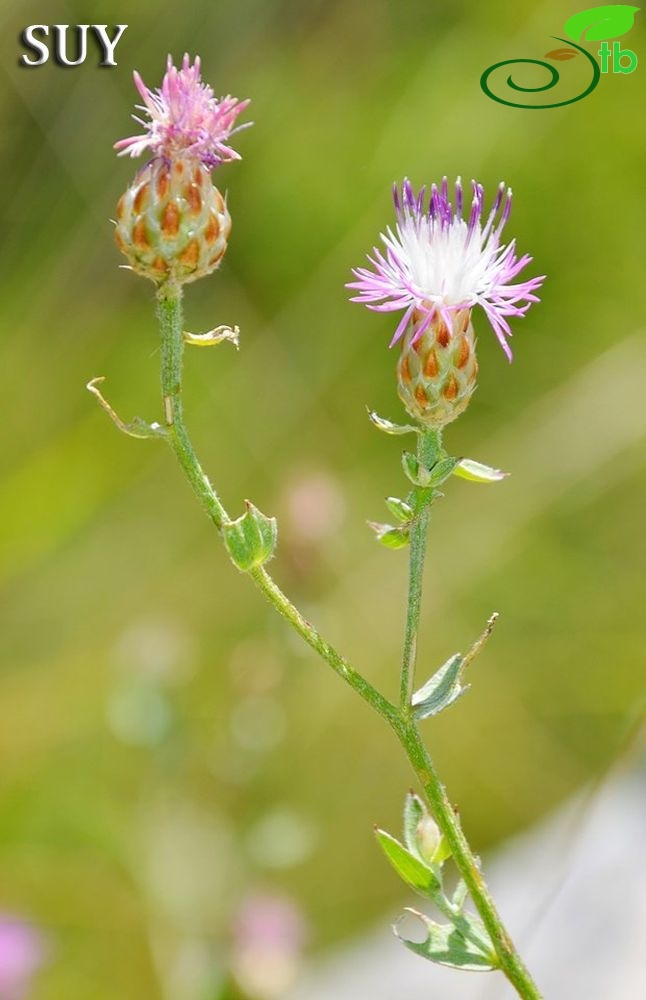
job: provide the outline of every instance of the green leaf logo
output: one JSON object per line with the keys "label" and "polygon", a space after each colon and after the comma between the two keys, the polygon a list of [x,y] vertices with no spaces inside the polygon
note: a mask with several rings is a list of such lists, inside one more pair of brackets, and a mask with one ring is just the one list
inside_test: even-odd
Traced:
{"label": "green leaf logo", "polygon": [[572,38],[577,40],[596,41],[614,38],[627,33],[633,26],[635,13],[641,8],[620,4],[614,4],[591,8],[574,15],[567,20],[564,27],[565,32]]}

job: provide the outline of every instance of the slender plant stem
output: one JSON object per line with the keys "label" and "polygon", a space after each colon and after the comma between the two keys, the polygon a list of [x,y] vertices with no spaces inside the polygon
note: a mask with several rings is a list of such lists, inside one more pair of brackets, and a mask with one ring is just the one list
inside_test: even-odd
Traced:
{"label": "slender plant stem", "polygon": [[[436,820],[449,845],[454,860],[463,878],[495,948],[502,970],[523,997],[536,998],[540,996],[506,931],[482,876],[479,865],[462,830],[458,817],[437,774],[431,758],[422,740],[411,710],[411,703],[415,682],[416,653],[422,602],[423,576],[430,511],[430,503],[422,488],[414,490],[414,518],[410,533],[410,548],[408,598],[400,688],[400,712],[405,724],[396,730],[407,756],[424,788]],[[429,430],[419,434],[417,456],[421,466],[429,467],[440,457],[442,450],[441,431]]]}
{"label": "slender plant stem", "polygon": [[[414,492],[414,516],[410,531],[409,575],[407,609],[402,662],[400,692],[400,709],[407,717],[410,713],[411,701],[415,685],[415,669],[422,596],[423,576],[428,528],[430,516],[430,505],[422,489],[416,488]],[[435,461],[441,448],[441,431],[428,430],[418,435],[417,456],[421,465],[427,467]]]}
{"label": "slender plant stem", "polygon": [[399,715],[396,708],[385,698],[329,644],[301,614],[266,571],[263,566],[248,573],[260,589],[276,609],[295,629],[308,644],[374,709],[395,729],[399,724]]}
{"label": "slender plant stem", "polygon": [[167,438],[195,492],[218,529],[229,519],[226,511],[217,493],[202,469],[194,450],[184,423],[183,415],[182,384],[184,341],[182,311],[182,287],[168,283],[160,288],[158,294],[158,314],[161,330],[161,384],[165,426]]}
{"label": "slender plant stem", "polygon": [[453,859],[468,889],[474,904],[489,934],[502,971],[517,990],[519,996],[528,1000],[541,1000],[541,994],[519,955],[504,925],[482,875],[479,862],[463,833],[459,819],[448,798],[445,788],[439,778],[429,754],[413,721],[409,721],[396,731],[411,765],[424,789],[435,818],[451,849]]}
{"label": "slender plant stem", "polygon": [[[247,572],[250,577],[278,612],[297,632],[388,724],[398,738],[427,796],[437,822],[451,849],[454,860],[492,941],[500,968],[524,1000],[540,1000],[541,996],[506,931],[482,877],[478,861],[471,850],[410,712],[410,699],[414,682],[414,667],[421,603],[423,565],[428,523],[428,506],[420,493],[417,498],[419,505],[411,532],[411,567],[404,657],[402,671],[402,703],[398,709],[339,654],[302,615],[278,586],[262,565]],[[161,375],[165,436],[195,492],[218,530],[231,521],[221,500],[200,465],[184,423],[182,401],[182,374],[184,341],[182,319],[182,288],[169,283],[160,288],[158,294],[158,312],[161,329]],[[437,455],[441,447],[437,434],[420,435],[418,456],[423,465]]]}
{"label": "slender plant stem", "polygon": [[[182,291],[180,286],[164,285],[158,293],[158,310],[162,334],[161,355],[161,378],[165,420],[166,437],[195,492],[218,529],[231,520],[221,500],[201,467],[184,424],[182,400],[182,377],[184,344],[182,320]],[[263,566],[250,570],[248,574],[271,603],[311,647],[393,727],[398,716],[396,708],[386,699],[339,654],[301,614],[281,590]]]}

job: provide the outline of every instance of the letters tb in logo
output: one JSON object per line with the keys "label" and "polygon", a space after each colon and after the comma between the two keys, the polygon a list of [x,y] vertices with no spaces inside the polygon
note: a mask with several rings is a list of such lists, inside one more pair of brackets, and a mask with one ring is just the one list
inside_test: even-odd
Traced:
{"label": "letters tb in logo", "polygon": [[598,51],[601,67],[601,72],[606,73],[610,72],[609,65],[613,68],[610,70],[614,73],[628,74],[633,72],[637,66],[638,60],[636,53],[629,49],[622,49],[619,41],[614,41],[611,48],[607,41],[604,41],[601,47]]}

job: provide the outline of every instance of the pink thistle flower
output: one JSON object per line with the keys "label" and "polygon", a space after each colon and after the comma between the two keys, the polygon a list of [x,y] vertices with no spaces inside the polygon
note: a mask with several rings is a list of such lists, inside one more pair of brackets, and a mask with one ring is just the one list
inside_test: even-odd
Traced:
{"label": "pink thistle flower", "polygon": [[222,163],[240,159],[240,155],[228,143],[230,136],[251,124],[234,125],[238,115],[245,110],[250,102],[246,100],[240,101],[230,96],[216,98],[211,87],[201,81],[199,56],[191,66],[188,54],[184,54],[181,70],[174,66],[170,54],[161,88],[152,91],[146,86],[138,73],[134,71],[134,82],[144,102],[138,108],[150,117],[149,122],[136,115],[131,116],[145,129],[144,134],[125,138],[114,144],[120,155],[140,156],[147,148],[156,156],[169,161],[180,156],[190,156],[196,158],[209,170]]}
{"label": "pink thistle flower", "polygon": [[455,206],[449,201],[448,184],[444,177],[440,189],[433,183],[427,208],[425,186],[416,194],[407,178],[400,189],[394,188],[396,219],[395,232],[389,227],[380,235],[386,250],[375,247],[368,259],[374,270],[362,267],[352,270],[357,280],[346,286],[360,293],[351,299],[377,311],[405,311],[389,346],[399,341],[413,316],[422,316],[412,343],[420,339],[436,318],[452,329],[452,314],[481,305],[509,360],[513,357],[507,339],[512,334],[507,317],[523,316],[538,297],[534,294],[544,281],[545,275],[518,282],[513,281],[532,259],[529,255],[517,256],[515,240],[505,245],[500,239],[511,210],[512,192],[501,182],[492,209],[483,224],[484,192],[483,186],[473,181],[473,197],[469,212],[463,216],[463,190],[459,177],[455,186]]}

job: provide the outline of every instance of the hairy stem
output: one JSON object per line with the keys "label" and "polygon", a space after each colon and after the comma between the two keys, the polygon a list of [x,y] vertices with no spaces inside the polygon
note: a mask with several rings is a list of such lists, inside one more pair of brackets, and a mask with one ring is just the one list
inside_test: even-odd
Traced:
{"label": "hairy stem", "polygon": [[[490,936],[502,970],[523,997],[538,998],[539,994],[515,949],[506,931],[482,876],[478,860],[473,853],[463,832],[457,815],[438,776],[411,712],[411,702],[415,684],[415,671],[418,635],[421,614],[424,566],[430,510],[430,499],[420,487],[414,490],[414,517],[410,533],[409,583],[400,690],[400,714],[404,724],[395,730],[424,789],[435,818],[451,849],[452,856],[468,888],[472,899]],[[440,458],[442,450],[441,431],[429,430],[419,434],[417,456],[421,465],[428,468]]]}
{"label": "hairy stem", "polygon": [[[424,789],[438,824],[451,848],[454,860],[469,890],[474,904],[490,936],[501,969],[524,1000],[540,1000],[540,994],[510,940],[482,877],[477,859],[471,850],[410,713],[410,703],[414,680],[415,652],[421,605],[422,577],[428,520],[428,504],[423,503],[423,494],[419,493],[415,519],[411,532],[410,580],[401,691],[402,701],[399,709],[389,701],[339,654],[302,615],[278,586],[263,566],[252,569],[247,573],[276,610],[297,632],[388,724],[398,738],[417,777]],[[200,465],[184,424],[182,402],[182,369],[184,342],[182,321],[181,288],[169,283],[158,290],[158,312],[161,329],[161,378],[166,438],[195,492],[218,530],[231,521],[221,500]],[[422,464],[430,464],[441,450],[438,434],[428,433],[420,436],[418,456]]]}
{"label": "hairy stem", "polygon": [[406,721],[402,727],[396,730],[411,765],[424,790],[436,821],[451,850],[453,859],[469,891],[472,900],[487,930],[498,958],[500,968],[516,989],[518,995],[526,1000],[541,1000],[541,994],[521,959],[504,925],[482,875],[479,862],[472,850],[462,830],[458,815],[450,803],[446,790],[439,777],[414,721]]}
{"label": "hairy stem", "polygon": [[[407,609],[402,662],[400,692],[400,706],[402,713],[409,716],[412,696],[415,685],[415,670],[422,595],[423,577],[427,535],[430,516],[430,505],[422,489],[416,488],[414,492],[414,516],[410,531],[409,577]],[[436,460],[441,448],[441,431],[429,430],[419,434],[418,439],[417,455],[421,465],[427,467]]]}

